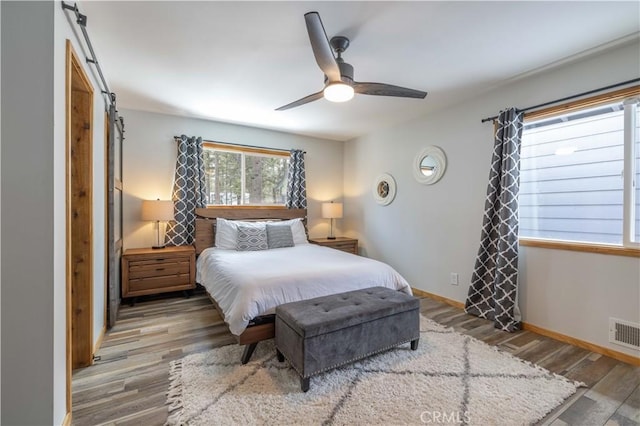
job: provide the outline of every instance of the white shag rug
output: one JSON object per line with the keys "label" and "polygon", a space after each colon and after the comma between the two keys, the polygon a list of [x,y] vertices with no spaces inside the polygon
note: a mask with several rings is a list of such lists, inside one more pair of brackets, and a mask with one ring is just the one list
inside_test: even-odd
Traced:
{"label": "white shag rug", "polygon": [[425,318],[421,316],[421,336],[418,350],[411,351],[409,344],[311,378],[310,390],[306,393],[301,392],[299,377],[286,361],[277,362],[273,340],[259,343],[250,362],[244,366],[240,362],[242,347],[233,345],[187,356],[171,363],[171,382],[168,394],[169,416],[167,424],[210,425],[391,425],[410,424],[526,425],[535,423],[573,394],[581,384],[569,380]]}

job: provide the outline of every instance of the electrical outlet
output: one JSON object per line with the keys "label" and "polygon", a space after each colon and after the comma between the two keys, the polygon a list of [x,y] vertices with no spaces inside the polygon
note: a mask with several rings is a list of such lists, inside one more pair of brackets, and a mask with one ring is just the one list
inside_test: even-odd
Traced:
{"label": "electrical outlet", "polygon": [[459,277],[458,273],[451,273],[450,276],[450,284],[453,285],[459,285]]}

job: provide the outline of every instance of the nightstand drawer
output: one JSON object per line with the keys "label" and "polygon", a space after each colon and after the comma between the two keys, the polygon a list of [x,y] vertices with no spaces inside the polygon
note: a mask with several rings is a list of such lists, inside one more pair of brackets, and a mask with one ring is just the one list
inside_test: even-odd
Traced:
{"label": "nightstand drawer", "polygon": [[154,290],[154,292],[162,292],[162,290],[170,287],[174,289],[171,291],[178,290],[176,287],[184,286],[186,288],[192,288],[190,281],[190,273],[179,274],[168,276],[153,277],[134,279],[129,278],[129,292],[132,293],[148,290]]}
{"label": "nightstand drawer", "polygon": [[339,242],[329,246],[332,248],[348,252],[355,254],[357,253],[357,243],[351,242]]}
{"label": "nightstand drawer", "polygon": [[347,252],[353,254],[358,255],[358,241],[357,239],[342,237],[336,237],[335,239],[323,238],[315,238],[309,239],[309,242],[315,244]]}
{"label": "nightstand drawer", "polygon": [[133,261],[129,262],[129,278],[133,279],[182,274],[189,274],[190,268],[190,258],[183,258],[181,259],[168,259],[161,262],[143,261]]}
{"label": "nightstand drawer", "polygon": [[177,261],[189,261],[189,256],[183,256],[181,257],[167,257],[148,259],[141,259],[137,257],[131,257],[129,264],[132,266],[141,267],[149,265],[155,265],[169,263],[173,263]]}

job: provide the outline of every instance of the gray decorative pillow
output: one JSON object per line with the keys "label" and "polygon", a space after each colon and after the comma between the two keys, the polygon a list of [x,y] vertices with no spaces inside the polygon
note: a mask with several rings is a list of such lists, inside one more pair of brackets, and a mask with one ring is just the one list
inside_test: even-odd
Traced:
{"label": "gray decorative pillow", "polygon": [[238,225],[237,246],[237,251],[251,251],[264,250],[268,249],[267,238],[267,233],[265,228],[261,227],[246,226]]}
{"label": "gray decorative pillow", "polygon": [[268,247],[270,249],[277,248],[290,247],[294,246],[293,236],[291,226],[287,224],[283,225],[273,224],[267,224],[266,228]]}

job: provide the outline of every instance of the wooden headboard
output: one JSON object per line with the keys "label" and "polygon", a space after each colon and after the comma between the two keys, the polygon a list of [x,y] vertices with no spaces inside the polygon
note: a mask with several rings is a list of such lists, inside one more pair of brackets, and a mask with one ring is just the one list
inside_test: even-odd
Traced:
{"label": "wooden headboard", "polygon": [[306,230],[306,223],[307,209],[267,208],[223,207],[210,207],[208,208],[196,208],[195,242],[194,243],[196,254],[200,254],[205,249],[214,246],[215,238],[215,230],[216,218],[221,218],[233,220],[275,220],[279,219],[284,220],[302,218]]}

